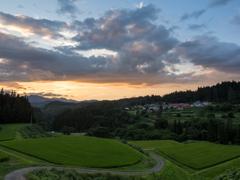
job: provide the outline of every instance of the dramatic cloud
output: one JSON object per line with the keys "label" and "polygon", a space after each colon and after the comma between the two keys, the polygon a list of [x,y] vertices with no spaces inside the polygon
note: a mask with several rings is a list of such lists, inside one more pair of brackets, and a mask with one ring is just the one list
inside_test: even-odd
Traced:
{"label": "dramatic cloud", "polygon": [[[152,85],[164,83],[187,83],[197,81],[197,70],[190,71],[181,67],[185,62],[190,66],[198,66],[205,70],[209,68],[222,72],[239,73],[239,45],[222,42],[215,38],[210,36],[199,36],[195,37],[191,40],[181,43],[173,34],[174,27],[167,29],[165,26],[157,24],[161,10],[152,4],[135,9],[116,9],[107,11],[102,17],[96,18],[87,18],[81,21],[75,20],[70,23],[58,21],[52,21],[44,19],[36,19],[21,15],[11,15],[0,12],[0,25],[6,27],[12,27],[44,37],[55,38],[62,37],[68,40],[70,45],[64,46],[55,45],[54,51],[35,47],[36,41],[35,41],[0,32],[0,81],[4,82],[11,81],[27,82],[36,81],[45,81],[49,80],[86,82],[95,83],[125,83],[137,85]],[[80,54],[85,51],[88,53],[92,51],[101,51],[103,50],[111,52],[115,55],[106,55],[86,57]],[[207,27],[203,24],[190,24],[188,30],[200,30]],[[68,39],[60,33],[65,30],[75,33],[74,37]],[[197,18],[206,11],[202,10],[188,15],[188,18]]]}
{"label": "dramatic cloud", "polygon": [[236,25],[236,26],[240,26],[240,16],[235,16],[231,19],[230,23]]}
{"label": "dramatic cloud", "polygon": [[220,42],[218,39],[212,36],[196,36],[190,41],[184,42],[179,45],[176,49],[176,51],[179,55],[182,58],[187,60],[195,65],[199,65],[205,68],[210,68],[215,69],[219,71],[230,73],[234,73],[239,74],[240,64],[240,46],[237,45],[233,43]]}
{"label": "dramatic cloud", "polygon": [[[95,80],[98,82],[104,82],[108,81],[115,82],[128,82],[132,84],[139,84],[146,83],[146,84],[166,82],[170,79],[176,80],[176,75],[169,73],[165,66],[173,67],[173,64],[180,63],[179,59],[173,59],[169,52],[180,42],[175,38],[171,37],[171,32],[161,25],[159,27],[152,23],[157,19],[157,15],[160,10],[151,5],[134,10],[114,10],[108,11],[104,17],[97,19],[87,19],[83,21],[74,21],[75,30],[80,27],[84,30],[73,39],[80,44],[75,47],[70,46],[65,48],[68,52],[61,53],[44,49],[36,48],[32,46],[32,42],[26,43],[26,39],[3,33],[0,33],[0,52],[1,56],[0,71],[0,79],[4,81],[10,80],[27,81],[52,80],[72,80],[84,82],[90,82]],[[101,49],[114,50],[117,54],[114,56],[83,57],[74,51],[78,50],[83,50]],[[64,49],[64,47],[56,47],[59,50]],[[162,77],[161,81],[158,80],[157,76]],[[85,48],[83,44],[89,44]],[[149,78],[151,79],[148,83]]]}
{"label": "dramatic cloud", "polygon": [[189,25],[188,29],[187,27],[188,30],[197,31],[202,30],[206,28],[206,25],[202,24],[198,25],[199,24],[193,24]]}
{"label": "dramatic cloud", "polygon": [[[74,54],[74,51],[79,50],[104,49],[110,50],[116,52],[117,54],[112,60],[111,67],[114,67],[115,71],[123,74],[136,73],[157,74],[164,70],[165,66],[163,62],[163,57],[178,44],[178,39],[171,37],[171,32],[163,26],[156,26],[151,22],[155,21],[160,10],[153,5],[149,5],[144,7],[133,10],[112,10],[107,12],[104,17],[97,19],[87,19],[79,24],[88,24],[88,29],[80,33],[75,37],[71,39],[79,43],[79,45],[75,47],[70,46],[56,47],[56,49],[61,51],[66,54]],[[113,66],[117,63],[117,67]]]}
{"label": "dramatic cloud", "polygon": [[12,15],[1,12],[0,13],[0,25],[8,28],[14,28],[21,32],[27,33],[31,33],[36,34],[40,36],[52,38],[60,37],[64,37],[58,32],[60,31],[71,28],[66,22],[55,21],[51,21],[46,19],[35,19],[27,16],[21,15]]}
{"label": "dramatic cloud", "polygon": [[180,20],[183,21],[193,18],[198,19],[202,14],[206,12],[207,11],[203,9],[203,10],[196,11],[190,14],[189,13],[185,13],[184,16],[183,14]]}
{"label": "dramatic cloud", "polygon": [[214,7],[218,7],[227,5],[229,2],[234,1],[232,0],[213,0],[209,5],[209,7],[213,8]]}
{"label": "dramatic cloud", "polygon": [[76,7],[75,3],[78,1],[82,1],[80,0],[58,0],[59,8],[57,9],[57,13],[60,15],[65,14],[63,15],[68,14],[70,14],[72,18],[76,18],[76,14],[82,12]]}

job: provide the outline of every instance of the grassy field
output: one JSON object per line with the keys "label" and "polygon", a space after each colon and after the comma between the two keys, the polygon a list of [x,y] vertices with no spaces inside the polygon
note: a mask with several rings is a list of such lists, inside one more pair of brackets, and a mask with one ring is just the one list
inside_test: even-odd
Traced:
{"label": "grassy field", "polygon": [[22,140],[18,140],[5,142],[1,142],[0,145],[10,148],[41,159],[57,164],[73,166],[99,168],[116,167],[130,165],[134,164],[140,161],[141,155],[131,148],[115,140],[98,138],[90,137],[76,136],[78,137],[69,136],[71,137],[49,138],[32,139]]}
{"label": "grassy field", "polygon": [[188,144],[180,146],[172,146],[159,148],[159,150],[168,156],[177,161],[185,165],[195,169],[200,169],[215,165],[236,158],[240,156],[240,148],[231,146],[213,144],[211,143],[196,143],[192,144]]}
{"label": "grassy field", "polygon": [[180,143],[172,140],[152,140],[150,141],[134,141],[133,143],[137,145],[138,146],[142,147],[143,149],[152,148],[158,148],[172,146],[177,146],[181,145],[179,146],[184,145]]}
{"label": "grassy field", "polygon": [[0,132],[0,141],[12,140],[15,139],[15,132],[13,131],[8,131],[6,132]]}

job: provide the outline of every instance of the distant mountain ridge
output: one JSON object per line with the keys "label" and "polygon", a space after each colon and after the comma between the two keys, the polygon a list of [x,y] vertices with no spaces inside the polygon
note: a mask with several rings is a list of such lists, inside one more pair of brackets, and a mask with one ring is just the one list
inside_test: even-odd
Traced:
{"label": "distant mountain ridge", "polygon": [[27,96],[27,97],[29,101],[33,107],[42,107],[47,104],[54,101],[58,101],[68,103],[73,103],[88,102],[97,102],[97,100],[92,100],[78,101],[70,99],[62,98],[46,98],[41,96],[35,95],[29,95],[31,96]]}

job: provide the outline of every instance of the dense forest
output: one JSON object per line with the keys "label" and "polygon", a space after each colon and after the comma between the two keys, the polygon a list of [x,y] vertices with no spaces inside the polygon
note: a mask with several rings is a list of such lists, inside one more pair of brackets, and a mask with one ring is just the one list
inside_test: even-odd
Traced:
{"label": "dense forest", "polygon": [[133,124],[135,121],[134,117],[133,117],[127,112],[121,108],[120,108],[113,102],[102,102],[100,103],[93,103],[85,107],[80,108],[76,109],[68,109],[56,116],[53,121],[52,128],[57,131],[62,130],[64,126],[72,127],[78,132],[82,132],[95,127],[106,127],[110,129],[112,131],[117,128],[120,127],[125,127],[125,124]]}
{"label": "dense forest", "polygon": [[4,92],[3,88],[0,93],[0,124],[20,123],[30,123],[32,118],[32,123],[37,123],[36,118],[33,111],[33,108],[26,97],[21,97],[13,91],[10,93],[4,93]]}

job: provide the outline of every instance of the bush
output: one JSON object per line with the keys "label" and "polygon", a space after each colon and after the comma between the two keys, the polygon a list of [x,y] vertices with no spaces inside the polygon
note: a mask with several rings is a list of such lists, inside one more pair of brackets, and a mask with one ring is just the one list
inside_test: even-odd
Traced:
{"label": "bush", "polygon": [[229,112],[227,116],[229,118],[234,118],[235,117],[233,113],[234,112]]}
{"label": "bush", "polygon": [[224,114],[220,117],[225,118],[226,118],[228,117]]}
{"label": "bush", "polygon": [[178,113],[177,112],[176,117],[181,117],[181,115],[182,114]]}
{"label": "bush", "polygon": [[69,127],[64,126],[63,129],[63,134],[66,135],[70,135],[71,131],[71,128]]}
{"label": "bush", "polygon": [[230,168],[232,169],[225,170],[227,171],[223,174],[215,177],[214,180],[229,180],[227,179],[232,180],[239,180],[240,178],[240,168],[234,167]]}
{"label": "bush", "polygon": [[9,157],[7,155],[0,153],[0,162],[8,161],[9,159]]}
{"label": "bush", "polygon": [[207,118],[215,118],[215,114],[211,113],[210,112],[207,116]]}

